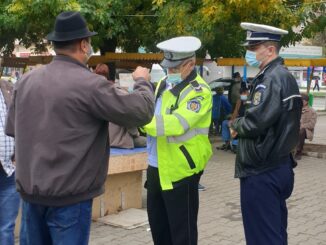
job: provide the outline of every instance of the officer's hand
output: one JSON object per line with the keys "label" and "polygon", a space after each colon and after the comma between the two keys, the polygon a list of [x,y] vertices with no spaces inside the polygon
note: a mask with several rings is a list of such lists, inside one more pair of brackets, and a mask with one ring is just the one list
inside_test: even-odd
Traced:
{"label": "officer's hand", "polygon": [[238,133],[232,128],[230,128],[231,137],[234,138],[236,137]]}
{"label": "officer's hand", "polygon": [[229,120],[228,122],[228,126],[230,129],[232,122],[233,124],[233,120]]}
{"label": "officer's hand", "polygon": [[132,76],[135,81],[139,78],[143,78],[147,81],[150,81],[150,76],[149,69],[144,67],[138,66],[132,74]]}

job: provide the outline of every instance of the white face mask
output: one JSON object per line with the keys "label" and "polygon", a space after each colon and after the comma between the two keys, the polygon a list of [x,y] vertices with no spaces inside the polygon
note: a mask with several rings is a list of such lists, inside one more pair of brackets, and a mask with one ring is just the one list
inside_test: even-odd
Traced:
{"label": "white face mask", "polygon": [[166,81],[167,83],[176,84],[180,83],[182,80],[181,73],[168,73],[167,75],[167,79]]}
{"label": "white face mask", "polygon": [[240,98],[242,101],[246,101],[248,97],[247,95],[240,95]]}

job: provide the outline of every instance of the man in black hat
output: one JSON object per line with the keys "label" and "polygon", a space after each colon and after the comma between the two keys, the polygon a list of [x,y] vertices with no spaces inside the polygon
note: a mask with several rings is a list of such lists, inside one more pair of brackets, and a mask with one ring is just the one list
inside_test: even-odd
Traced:
{"label": "man in black hat", "polygon": [[236,160],[235,176],[240,178],[241,196],[241,207],[246,240],[248,245],[287,244],[287,211],[286,200],[292,193],[294,182],[293,168],[295,164],[291,152],[296,146],[299,136],[300,120],[302,104],[298,86],[295,79],[283,65],[283,59],[278,55],[280,47],[281,36],[288,32],[271,26],[248,23],[242,23],[241,27],[247,30],[246,61],[251,66],[258,67],[260,71],[253,81],[253,87],[248,99],[249,104],[243,117],[236,119],[231,126],[233,136],[238,135],[239,142]]}
{"label": "man in black hat", "polygon": [[87,68],[86,64],[92,53],[90,37],[97,33],[90,32],[84,19],[78,12],[63,12],[57,16],[54,32],[48,34],[47,39],[53,42],[54,49],[57,55],[51,63],[24,75],[15,87],[13,101],[10,107],[6,130],[7,134],[16,138],[16,161],[17,165],[16,180],[17,188],[23,200],[22,211],[22,222],[20,244],[76,244],[80,245],[88,243],[91,219],[92,199],[104,192],[103,186],[108,172],[108,121],[127,127],[140,126],[149,122],[153,115],[154,105],[153,91],[149,82],[149,69],[138,67],[133,74],[135,82],[134,91],[130,94],[108,82],[104,77],[93,73]]}

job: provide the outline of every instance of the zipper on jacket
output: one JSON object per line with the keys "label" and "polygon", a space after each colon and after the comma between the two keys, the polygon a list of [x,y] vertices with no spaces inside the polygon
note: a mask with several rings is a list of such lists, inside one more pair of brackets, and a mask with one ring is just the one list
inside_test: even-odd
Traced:
{"label": "zipper on jacket", "polygon": [[187,149],[186,149],[184,145],[181,145],[179,148],[182,152],[186,158],[191,169],[192,169],[196,168],[195,164]]}

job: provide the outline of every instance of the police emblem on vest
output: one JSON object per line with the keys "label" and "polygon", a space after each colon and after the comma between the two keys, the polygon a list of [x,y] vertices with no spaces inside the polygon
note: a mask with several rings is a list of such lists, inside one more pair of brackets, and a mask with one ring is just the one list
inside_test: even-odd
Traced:
{"label": "police emblem on vest", "polygon": [[197,112],[200,110],[201,106],[200,102],[198,101],[200,100],[195,99],[193,100],[188,101],[187,105],[187,109],[192,111]]}

